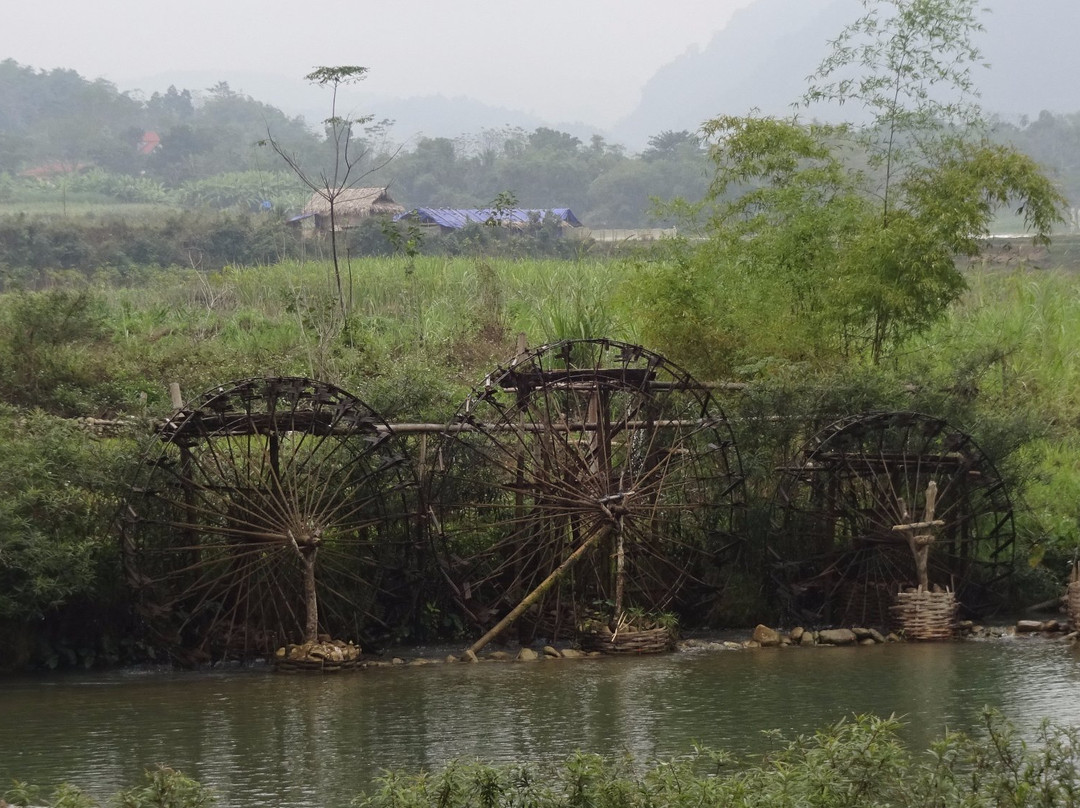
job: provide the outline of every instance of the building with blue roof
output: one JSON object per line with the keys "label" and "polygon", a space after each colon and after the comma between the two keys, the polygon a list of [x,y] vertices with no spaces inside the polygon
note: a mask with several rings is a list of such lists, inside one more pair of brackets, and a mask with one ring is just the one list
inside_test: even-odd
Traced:
{"label": "building with blue roof", "polygon": [[531,223],[544,221],[549,215],[558,218],[562,227],[575,228],[582,227],[581,223],[569,208],[531,209],[496,209],[492,208],[472,209],[440,208],[420,207],[394,216],[395,221],[415,222],[422,225],[437,227],[444,232],[458,230],[471,223],[484,224],[493,224],[515,228],[523,228]]}

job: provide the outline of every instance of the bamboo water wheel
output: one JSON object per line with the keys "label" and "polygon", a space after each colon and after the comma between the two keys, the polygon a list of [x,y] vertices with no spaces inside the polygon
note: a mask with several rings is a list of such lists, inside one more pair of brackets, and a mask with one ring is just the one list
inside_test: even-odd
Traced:
{"label": "bamboo water wheel", "polygon": [[185,661],[266,655],[283,644],[307,641],[321,634],[354,641],[396,620],[405,605],[416,543],[412,535],[415,483],[412,468],[386,424],[367,405],[333,385],[302,378],[254,378],[218,387],[179,409],[162,426],[126,504],[122,538],[128,578],[138,594],[142,612],[155,635]]}
{"label": "bamboo water wheel", "polygon": [[[476,629],[498,631],[516,620],[519,638],[572,636],[585,614],[614,622],[629,609],[651,612],[674,611],[691,621],[715,593],[715,572],[732,544],[732,515],[741,495],[741,469],[729,426],[709,392],[678,367],[641,347],[607,340],[568,340],[526,352],[489,375],[466,401],[444,433],[435,485],[432,534],[443,575],[455,602]],[[473,648],[483,646],[495,633],[489,631]]]}
{"label": "bamboo water wheel", "polygon": [[[928,584],[952,591],[963,606],[977,614],[1003,597],[1003,582],[1011,572],[1015,545],[1013,511],[1006,487],[992,463],[971,437],[939,419],[913,412],[890,412],[855,416],[836,422],[810,440],[781,474],[777,489],[774,531],[769,546],[775,580],[790,619],[842,625],[885,624],[897,593],[920,582],[909,534],[913,529],[932,530],[933,540],[924,547]],[[932,514],[925,526],[915,520],[926,510]],[[927,509],[928,490],[937,496]]]}

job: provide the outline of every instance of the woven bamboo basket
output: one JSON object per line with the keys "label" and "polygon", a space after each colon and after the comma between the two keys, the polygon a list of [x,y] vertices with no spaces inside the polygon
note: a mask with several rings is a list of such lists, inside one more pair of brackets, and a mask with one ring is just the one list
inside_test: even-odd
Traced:
{"label": "woven bamboo basket", "polygon": [[910,590],[897,593],[896,602],[891,609],[895,622],[909,640],[941,640],[952,639],[956,634],[958,604],[952,591],[940,591]]}
{"label": "woven bamboo basket", "polygon": [[317,643],[306,643],[302,645],[291,645],[279,649],[272,660],[275,671],[285,673],[331,673],[361,667],[360,647],[339,641],[326,641]]}
{"label": "woven bamboo basket", "polygon": [[298,660],[274,659],[274,668],[276,672],[285,673],[332,673],[344,670],[355,669],[361,667],[360,660],[352,660],[340,662],[334,662],[327,660],[304,659]]}
{"label": "woven bamboo basket", "polygon": [[582,649],[588,651],[596,651],[606,654],[648,654],[669,652],[675,648],[676,637],[670,629],[661,627],[647,630],[621,630],[614,632],[604,629],[582,632],[578,635]]}
{"label": "woven bamboo basket", "polygon": [[1066,598],[1067,610],[1068,615],[1074,630],[1080,629],[1080,581],[1073,581],[1068,585]]}

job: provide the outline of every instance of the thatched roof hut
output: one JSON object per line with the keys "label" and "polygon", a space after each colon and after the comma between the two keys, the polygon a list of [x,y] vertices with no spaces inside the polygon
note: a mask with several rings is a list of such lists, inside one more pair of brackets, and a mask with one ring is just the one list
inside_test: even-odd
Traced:
{"label": "thatched roof hut", "polygon": [[[340,229],[355,226],[360,220],[373,216],[385,216],[392,217],[404,212],[404,207],[397,203],[389,196],[387,187],[358,187],[340,190],[334,198],[334,217],[336,226]],[[299,218],[314,217],[316,228],[328,229],[330,225],[330,204],[324,195],[316,193],[311,196]]]}

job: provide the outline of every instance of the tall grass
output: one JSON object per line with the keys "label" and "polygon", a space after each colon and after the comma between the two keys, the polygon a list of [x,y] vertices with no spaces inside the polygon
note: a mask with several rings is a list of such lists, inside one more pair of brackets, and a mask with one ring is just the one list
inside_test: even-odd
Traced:
{"label": "tall grass", "polygon": [[985,370],[982,381],[986,391],[1004,397],[1032,399],[1042,414],[1055,422],[1075,418],[1080,384],[1080,285],[1075,274],[1058,271],[1034,273],[1030,271],[998,272],[986,271],[969,274],[969,290],[949,319],[928,336],[928,344],[941,346],[956,356],[966,356],[969,363],[981,362]]}
{"label": "tall grass", "polygon": [[[407,260],[403,258],[368,258],[349,262],[346,295],[353,315],[361,320],[373,321],[387,338],[400,345],[452,341],[464,331],[498,320],[508,332],[525,332],[532,343],[572,337],[618,336],[631,330],[611,304],[621,276],[615,264],[608,262],[522,261],[503,259],[421,257]],[[329,291],[325,264],[288,262],[255,270],[227,270],[216,286],[224,301],[275,311],[282,304],[282,294],[314,296]]]}
{"label": "tall grass", "polygon": [[[519,331],[532,346],[564,338],[608,337],[637,342],[643,327],[628,295],[622,294],[625,267],[618,262],[426,257],[357,258],[346,264],[348,322],[341,321],[331,267],[326,261],[291,261],[260,267],[228,267],[222,271],[163,270],[150,273],[140,286],[114,287],[100,281],[98,289],[113,335],[111,344],[84,346],[98,354],[110,375],[108,408],[157,411],[168,409],[167,384],[177,381],[189,397],[230,380],[258,375],[307,375],[343,385],[392,419],[446,420],[471,387],[498,364],[514,356]],[[1009,434],[1011,423],[1036,422],[1041,436],[1015,455],[1034,522],[1029,532],[1068,546],[1080,543],[1075,493],[1080,487],[1080,288],[1073,275],[1065,272],[971,270],[968,292],[945,319],[894,359],[885,388],[921,387],[911,404],[947,418],[963,410],[961,428],[978,433],[989,429],[1007,454],[1030,437],[1029,432]],[[1,295],[0,326],[12,297]],[[669,359],[687,366],[687,356],[669,355]],[[850,408],[865,405],[845,398]]]}
{"label": "tall grass", "polygon": [[1080,283],[1077,274],[1063,270],[1035,271],[1018,269],[1013,271],[981,270],[968,273],[969,290],[948,317],[912,347],[908,360],[914,364],[913,355],[932,358],[928,364],[945,384],[951,384],[954,394],[973,399],[978,410],[992,416],[1012,413],[1038,425],[1039,437],[1021,446],[1012,461],[1025,469],[1025,486],[1020,490],[1021,526],[1032,536],[1034,561],[1048,545],[1063,551],[1080,545]]}
{"label": "tall grass", "polygon": [[[165,389],[172,380],[194,393],[231,379],[254,375],[307,375],[338,383],[348,382],[362,393],[369,388],[391,391],[385,377],[405,376],[407,385],[447,388],[436,397],[461,394],[497,364],[513,356],[519,331],[533,345],[568,337],[626,336],[633,330],[612,301],[621,276],[612,263],[421,257],[409,260],[397,257],[353,260],[346,267],[347,323],[336,309],[336,290],[328,262],[289,261],[262,267],[227,267],[219,272],[172,270],[154,272],[142,286],[99,287],[116,332],[117,369],[126,368],[135,387]],[[424,381],[424,376],[439,377],[439,383]],[[160,392],[152,402],[166,401]]]}

